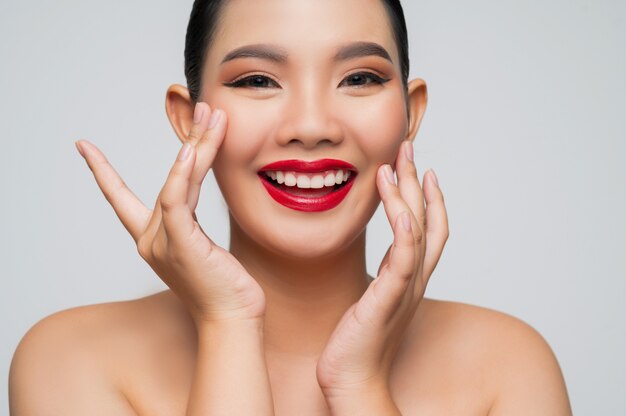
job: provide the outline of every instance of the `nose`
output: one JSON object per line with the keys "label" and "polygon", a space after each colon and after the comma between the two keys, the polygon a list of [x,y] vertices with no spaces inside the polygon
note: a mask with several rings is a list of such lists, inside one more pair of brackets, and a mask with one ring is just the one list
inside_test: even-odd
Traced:
{"label": "nose", "polygon": [[310,150],[322,145],[337,145],[343,141],[343,132],[339,121],[333,109],[331,97],[319,88],[312,85],[305,91],[296,91],[285,101],[282,122],[277,134],[277,140],[280,145],[292,145],[296,144]]}

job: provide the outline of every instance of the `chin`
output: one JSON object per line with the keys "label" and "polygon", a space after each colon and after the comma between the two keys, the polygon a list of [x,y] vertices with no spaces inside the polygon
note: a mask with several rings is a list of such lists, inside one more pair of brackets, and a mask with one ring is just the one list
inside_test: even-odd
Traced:
{"label": "chin", "polygon": [[325,234],[319,233],[313,235],[309,234],[302,235],[294,234],[291,235],[285,234],[278,236],[270,242],[272,250],[277,253],[289,258],[307,260],[320,259],[328,257],[334,257],[349,249],[359,235],[363,233],[365,229],[360,232],[345,234],[329,233]]}
{"label": "chin", "polygon": [[265,217],[265,221],[259,222],[259,216],[243,215],[238,218],[236,213],[230,212],[241,233],[255,244],[274,254],[291,259],[312,260],[333,257],[351,248],[364,233],[368,223],[376,207],[358,214],[353,211],[333,214],[330,211],[323,215],[306,213],[292,213],[296,215],[276,216],[276,213],[269,213]]}
{"label": "chin", "polygon": [[[257,246],[261,249],[282,257],[293,259],[310,260],[334,257],[359,243],[358,238],[364,234],[367,225],[380,202],[375,185],[365,186],[365,183],[357,183],[343,201],[333,208],[319,212],[304,212],[283,205],[272,199],[266,190],[257,183],[246,193],[223,192],[232,188],[235,184],[222,183],[216,175],[231,215],[231,234],[235,233],[237,239],[247,240],[246,246],[252,247]],[[367,183],[374,181],[367,176]]]}

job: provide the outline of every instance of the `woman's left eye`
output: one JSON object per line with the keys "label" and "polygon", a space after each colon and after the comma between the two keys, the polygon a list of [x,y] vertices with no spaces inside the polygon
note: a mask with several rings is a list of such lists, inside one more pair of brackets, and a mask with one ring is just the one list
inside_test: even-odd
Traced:
{"label": "woman's left eye", "polygon": [[368,72],[360,72],[348,76],[341,82],[340,86],[345,85],[352,87],[361,87],[366,86],[373,83],[376,84],[383,84],[389,81],[389,79],[385,79],[375,74]]}

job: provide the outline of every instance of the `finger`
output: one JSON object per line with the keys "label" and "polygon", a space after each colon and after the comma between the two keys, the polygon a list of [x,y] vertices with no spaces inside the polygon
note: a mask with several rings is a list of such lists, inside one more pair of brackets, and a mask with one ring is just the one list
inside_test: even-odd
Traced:
{"label": "finger", "polygon": [[444,247],[449,235],[448,217],[442,192],[438,185],[435,173],[430,169],[424,177],[424,187],[427,205],[426,216],[426,238],[428,242],[424,259],[424,276],[427,280],[434,270],[441,256]]}
{"label": "finger", "polygon": [[397,218],[393,226],[394,234],[394,239],[387,266],[382,274],[375,279],[378,282],[373,286],[374,295],[378,302],[381,312],[387,319],[392,317],[398,307],[409,291],[412,295],[414,278],[416,273],[417,259],[417,253],[413,236],[411,219],[408,210],[401,213]]}
{"label": "finger", "polygon": [[412,230],[415,238],[421,241],[422,237],[422,231],[415,217],[412,213],[411,209],[400,193],[398,186],[396,184],[390,165],[384,165],[379,168],[377,179],[377,184],[386,214],[391,225],[395,224],[398,215],[406,210],[411,213]]}
{"label": "finger", "polygon": [[77,148],[86,161],[107,201],[111,204],[116,214],[136,243],[143,231],[147,222],[150,217],[150,211],[133,193],[126,185],[122,179],[108,161],[104,154],[94,145],[85,140],[80,140],[76,142]]}
{"label": "finger", "polygon": [[192,125],[189,133],[187,137],[187,141],[191,144],[195,146],[201,140],[207,129],[207,125],[211,111],[210,106],[206,103],[202,102],[198,102],[195,106],[194,111],[194,116]]}
{"label": "finger", "polygon": [[398,186],[402,197],[410,207],[422,230],[424,229],[426,217],[425,217],[424,194],[418,178],[416,167],[413,160],[413,147],[412,142],[407,140],[402,143],[396,163],[396,170],[398,178]]}
{"label": "finger", "polygon": [[227,122],[225,112],[220,109],[215,109],[211,114],[208,121],[207,130],[196,146],[196,165],[190,179],[190,186],[188,198],[188,205],[193,212],[196,209],[202,184],[215,159],[218,151],[223,142],[225,135]]}
{"label": "finger", "polygon": [[192,212],[187,204],[187,198],[189,187],[189,179],[193,170],[196,155],[194,146],[187,142],[182,147],[162,189],[159,198],[161,208],[162,224],[167,235],[167,241],[176,244],[181,242],[191,235],[195,227],[195,223]]}
{"label": "finger", "polygon": [[[211,108],[206,102],[197,102],[195,106],[192,126],[187,138],[187,141],[196,147],[196,164],[192,173],[193,178],[196,169],[198,169],[198,157],[197,146],[207,133],[209,121],[211,117]],[[199,189],[195,190],[195,186],[191,185],[189,189],[188,204],[193,213],[197,204],[197,199],[189,196],[194,193],[199,193]]]}

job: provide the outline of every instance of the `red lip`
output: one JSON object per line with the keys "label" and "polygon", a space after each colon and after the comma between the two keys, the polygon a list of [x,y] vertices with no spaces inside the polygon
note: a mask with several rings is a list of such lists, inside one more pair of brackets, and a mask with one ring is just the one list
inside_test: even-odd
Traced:
{"label": "red lip", "polygon": [[[349,163],[344,161],[332,159],[322,159],[315,161],[309,162],[298,160],[287,160],[270,163],[259,170],[259,178],[270,196],[277,202],[286,207],[296,210],[306,212],[319,212],[328,210],[334,208],[344,200],[351,188],[357,175],[357,171],[355,167]],[[348,181],[335,190],[326,195],[317,197],[296,196],[278,187],[261,172],[268,171],[289,171],[305,173],[313,173],[336,169],[351,170],[350,177]]]}

